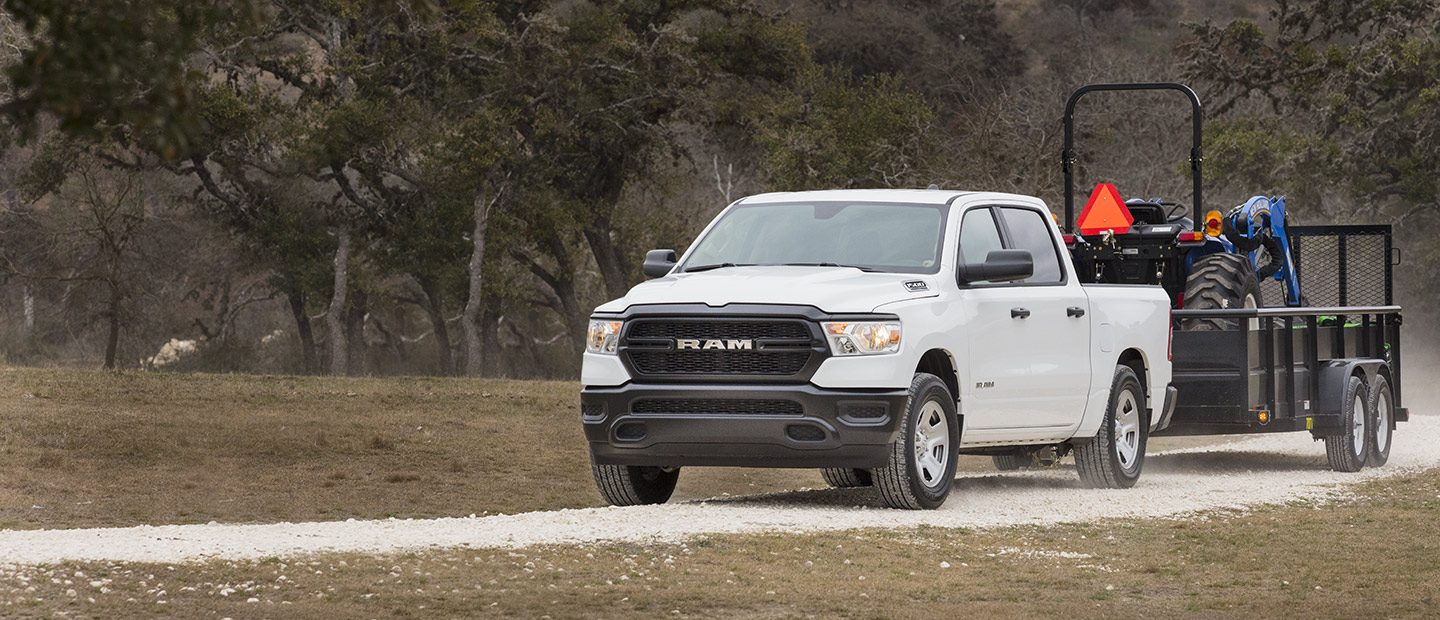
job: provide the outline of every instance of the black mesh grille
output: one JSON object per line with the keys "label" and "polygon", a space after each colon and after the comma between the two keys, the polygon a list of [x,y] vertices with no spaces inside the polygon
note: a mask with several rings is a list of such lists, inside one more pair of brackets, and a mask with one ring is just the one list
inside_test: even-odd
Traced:
{"label": "black mesh grille", "polygon": [[811,331],[804,322],[792,320],[764,321],[712,321],[690,320],[640,320],[631,327],[628,337],[634,339],[662,338],[667,339],[683,338],[688,339],[811,339]]}
{"label": "black mesh grille", "polygon": [[604,405],[599,403],[582,403],[581,408],[582,416],[588,418],[603,417],[605,412]]}
{"label": "black mesh grille", "polygon": [[812,353],[807,351],[776,353],[751,351],[632,351],[628,353],[633,364],[640,373],[652,375],[792,375],[802,371]]}
{"label": "black mesh grille", "polygon": [[[1291,230],[1292,250],[1298,269],[1301,293],[1309,306],[1349,306],[1390,305],[1393,298],[1390,283],[1390,231],[1388,226],[1318,226],[1314,227],[1296,227]],[[1280,282],[1268,280],[1261,285],[1265,306],[1284,306],[1284,293]]]}
{"label": "black mesh grille", "polygon": [[791,425],[786,428],[787,436],[794,440],[810,442],[817,441],[821,441],[825,439],[825,431],[813,425]]}
{"label": "black mesh grille", "polygon": [[635,402],[631,408],[633,414],[669,414],[692,415],[721,414],[752,415],[803,415],[803,407],[798,402],[783,400],[728,399],[646,399]]}
{"label": "black mesh grille", "polygon": [[885,404],[861,404],[859,405],[847,405],[842,407],[841,412],[842,415],[858,419],[871,419],[884,417],[887,414],[888,408]]}

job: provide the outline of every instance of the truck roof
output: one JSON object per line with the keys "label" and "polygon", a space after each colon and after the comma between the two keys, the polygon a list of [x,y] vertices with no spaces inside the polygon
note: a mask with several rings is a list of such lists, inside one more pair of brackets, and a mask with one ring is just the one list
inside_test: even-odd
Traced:
{"label": "truck roof", "polygon": [[751,204],[793,202],[849,201],[936,204],[945,204],[960,196],[984,194],[996,198],[1022,198],[1028,201],[1035,201],[1034,197],[991,192],[978,192],[936,189],[845,189],[790,192],[775,192],[755,195],[740,199],[741,204]]}

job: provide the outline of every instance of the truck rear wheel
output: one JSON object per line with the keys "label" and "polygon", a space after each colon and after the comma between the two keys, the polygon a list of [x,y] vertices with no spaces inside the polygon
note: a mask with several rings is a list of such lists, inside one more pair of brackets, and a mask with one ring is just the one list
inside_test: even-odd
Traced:
{"label": "truck rear wheel", "polygon": [[899,436],[892,445],[891,454],[887,464],[872,471],[872,478],[882,500],[891,508],[912,509],[934,509],[943,504],[952,488],[956,464],[955,451],[959,443],[959,423],[955,409],[955,401],[942,380],[928,373],[917,373],[912,380],[906,410]]}
{"label": "truck rear wheel", "polygon": [[1356,376],[1351,376],[1348,380],[1340,405],[1341,433],[1325,437],[1327,460],[1332,470],[1343,472],[1357,472],[1361,470],[1369,457],[1368,446],[1371,433],[1368,429],[1370,416],[1367,410],[1367,399],[1369,395],[1362,380]]}
{"label": "truck rear wheel", "polygon": [[1145,403],[1145,394],[1137,375],[1131,367],[1118,365],[1113,376],[1106,416],[1094,440],[1074,450],[1079,477],[1085,485],[1092,488],[1130,488],[1136,483],[1142,470],[1149,429]]}
{"label": "truck rear wheel", "polygon": [[829,486],[836,488],[868,487],[872,485],[872,478],[870,470],[854,468],[825,468],[820,470],[823,478]]}
{"label": "truck rear wheel", "polygon": [[997,470],[1002,471],[1013,471],[1028,468],[1029,463],[1029,459],[1023,459],[1020,455],[1013,454],[992,455],[992,461]]}
{"label": "truck rear wheel", "polygon": [[1370,387],[1368,401],[1370,416],[1370,455],[1367,463],[1374,468],[1385,465],[1388,461],[1393,440],[1394,424],[1393,393],[1385,376],[1377,376]]}
{"label": "truck rear wheel", "polygon": [[[1227,309],[1258,308],[1263,306],[1259,282],[1254,266],[1245,255],[1231,253],[1217,253],[1201,257],[1194,262],[1186,283],[1183,303],[1185,309]],[[1208,319],[1189,319],[1183,322],[1182,329],[1202,331],[1235,330],[1240,324],[1235,319]]]}
{"label": "truck rear wheel", "polygon": [[628,506],[666,503],[671,496],[678,480],[679,468],[609,465],[592,464],[593,473],[602,498],[610,504],[616,506]]}

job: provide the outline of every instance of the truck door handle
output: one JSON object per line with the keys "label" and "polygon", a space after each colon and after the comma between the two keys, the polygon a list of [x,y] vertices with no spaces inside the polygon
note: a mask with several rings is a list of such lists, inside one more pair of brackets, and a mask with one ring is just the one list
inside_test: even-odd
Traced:
{"label": "truck door handle", "polygon": [[1086,310],[1080,307],[1072,307],[1067,308],[1067,316],[1073,318],[1084,317]]}
{"label": "truck door handle", "polygon": [[1031,313],[1028,309],[1020,307],[1016,307],[1011,309],[1010,313],[1012,318],[1024,319],[1029,317]]}

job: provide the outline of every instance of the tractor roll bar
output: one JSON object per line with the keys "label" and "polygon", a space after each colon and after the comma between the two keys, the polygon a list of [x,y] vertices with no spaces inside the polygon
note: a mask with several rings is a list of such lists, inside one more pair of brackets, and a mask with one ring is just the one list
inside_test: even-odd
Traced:
{"label": "tractor roll bar", "polygon": [[1202,107],[1197,94],[1187,85],[1176,83],[1112,83],[1108,84],[1092,84],[1081,87],[1073,92],[1067,101],[1064,118],[1064,144],[1061,156],[1064,175],[1065,224],[1067,232],[1074,232],[1074,207],[1073,174],[1076,159],[1073,144],[1074,111],[1077,103],[1083,96],[1091,92],[1105,91],[1174,90],[1182,92],[1189,99],[1192,109],[1192,146],[1190,154],[1191,175],[1193,186],[1193,220],[1196,231],[1203,228],[1202,209]]}

